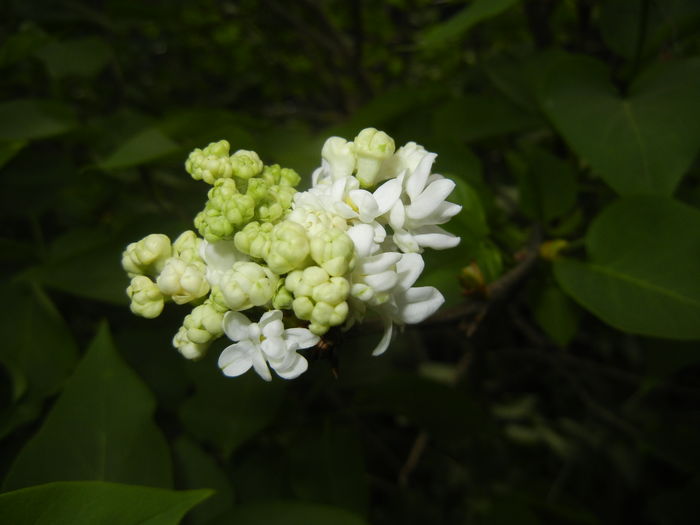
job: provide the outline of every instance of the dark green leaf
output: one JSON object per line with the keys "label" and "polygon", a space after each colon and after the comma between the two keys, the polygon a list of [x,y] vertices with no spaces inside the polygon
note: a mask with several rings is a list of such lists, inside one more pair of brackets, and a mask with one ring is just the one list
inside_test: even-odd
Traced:
{"label": "dark green leaf", "polygon": [[233,488],[226,474],[217,463],[215,459],[204,451],[192,441],[182,436],[174,444],[175,463],[177,476],[182,486],[189,489],[198,488],[208,488],[216,491],[207,501],[191,512],[189,519],[193,525],[205,524],[230,509],[233,505]]}
{"label": "dark green leaf", "polygon": [[76,124],[75,114],[72,108],[60,102],[46,100],[17,99],[0,104],[0,140],[17,140],[38,139],[58,135],[71,130]]}
{"label": "dark green leaf", "polygon": [[349,511],[331,506],[292,501],[269,500],[237,506],[234,510],[221,519],[216,521],[211,525],[257,525],[261,524],[274,525],[366,525],[365,521]]}
{"label": "dark green leaf", "polygon": [[99,480],[168,487],[172,482],[170,459],[164,438],[151,419],[155,406],[152,396],[140,380],[123,362],[113,345],[106,325],[102,325],[86,354],[67,383],[63,392],[37,434],[29,441],[16,458],[4,482],[3,489],[10,490],[58,480]]}
{"label": "dark green leaf", "polygon": [[700,59],[669,62],[651,68],[631,85],[627,96],[621,97],[610,82],[607,69],[603,64],[586,57],[574,57],[558,64],[553,70],[541,93],[544,110],[572,148],[617,192],[624,195],[644,193],[671,194],[695,157],[700,146],[700,99],[697,95],[700,90]]}
{"label": "dark green leaf", "polygon": [[619,329],[637,334],[678,339],[700,339],[700,282],[697,278],[697,262],[700,258],[700,211],[666,198],[638,197],[620,200],[602,212],[592,224],[586,239],[590,259],[589,263],[568,259],[555,262],[556,277],[562,288],[578,302],[606,322]]}
{"label": "dark green leaf", "polygon": [[574,338],[578,330],[580,314],[576,306],[559,288],[553,284],[540,286],[535,294],[533,308],[533,313],[536,321],[548,336],[558,345],[564,347]]}
{"label": "dark green leaf", "polygon": [[104,170],[122,169],[140,165],[165,157],[181,149],[172,139],[156,128],[147,128],[129,138],[104,160],[99,162],[99,166]]}
{"label": "dark green leaf", "polygon": [[21,140],[14,140],[16,141],[0,142],[0,169],[11,160],[16,155],[27,145],[27,141]]}
{"label": "dark green leaf", "polygon": [[55,77],[76,76],[90,77],[99,73],[107,64],[111,56],[111,50],[102,38],[94,37],[87,37],[85,38],[78,38],[61,42],[51,42],[38,51],[37,55],[42,61],[51,75]]}
{"label": "dark green leaf", "polygon": [[327,421],[322,425],[306,428],[304,432],[295,437],[295,445],[290,449],[292,489],[299,498],[313,502],[329,504],[348,509],[360,515],[367,513],[368,491],[363,452],[360,445],[360,437],[355,429],[349,426]]}
{"label": "dark green leaf", "polygon": [[425,48],[434,48],[448,43],[456,38],[460,37],[466,33],[470,28],[484,20],[488,19],[497,15],[516,4],[519,0],[475,0],[474,2],[447,21],[431,28],[425,32],[420,41],[420,45]]}
{"label": "dark green leaf", "polygon": [[154,488],[93,481],[94,482],[57,482],[19,490],[0,495],[0,515],[5,523],[16,525],[72,525],[83,524],[106,525],[177,525],[187,512],[210,495],[212,491],[202,490],[180,492]]}

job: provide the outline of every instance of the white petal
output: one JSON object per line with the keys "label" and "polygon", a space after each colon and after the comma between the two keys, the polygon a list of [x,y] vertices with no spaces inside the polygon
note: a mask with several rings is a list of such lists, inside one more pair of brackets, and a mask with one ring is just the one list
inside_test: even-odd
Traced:
{"label": "white petal", "polygon": [[252,364],[252,360],[248,351],[250,348],[251,344],[243,344],[251,342],[246,342],[228,346],[223,351],[218,360],[218,365],[222,370],[224,374],[230,377],[235,377],[242,374],[251,368]]}
{"label": "white petal", "polygon": [[415,200],[425,187],[433,163],[437,155],[433,153],[427,153],[421,160],[418,165],[408,178],[406,185],[406,191],[411,201]]}
{"label": "white petal", "polygon": [[413,237],[413,235],[407,231],[402,229],[395,229],[393,240],[397,247],[406,253],[413,253],[422,251],[419,245]]}
{"label": "white petal", "polygon": [[436,226],[429,228],[424,228],[418,229],[414,235],[414,239],[420,246],[439,250],[451,248],[457,246],[460,242],[461,238],[454,235]]}
{"label": "white petal", "polygon": [[251,322],[245,315],[238,312],[230,311],[224,315],[223,326],[224,331],[231,340],[237,341],[241,341],[249,338],[249,327]]}
{"label": "white petal", "polygon": [[444,302],[444,298],[440,292],[434,287],[418,287],[407,290],[401,297],[397,297],[398,309],[398,315],[403,323],[412,324],[421,322],[437,311]]}
{"label": "white petal", "polygon": [[401,259],[397,264],[397,272],[399,280],[399,287],[403,290],[408,290],[417,280],[424,269],[425,263],[422,256],[416,253],[408,253],[403,255]]}
{"label": "white petal", "polygon": [[307,370],[308,366],[307,360],[302,356],[298,354],[294,354],[295,358],[290,365],[279,369],[275,369],[276,373],[281,377],[285,379],[293,379],[297,377],[303,373]]}
{"label": "white petal", "polygon": [[385,292],[392,289],[398,283],[398,277],[395,271],[387,271],[384,272],[366,276],[364,280],[367,284],[373,288],[374,292]]}
{"label": "white petal", "polygon": [[400,260],[403,255],[397,252],[384,252],[361,260],[357,266],[357,273],[364,274],[374,274],[386,271]]}
{"label": "white petal", "polygon": [[367,224],[358,224],[348,229],[346,233],[353,241],[358,257],[365,257],[370,254],[374,237],[374,230],[372,226]]}
{"label": "white petal", "polygon": [[293,343],[299,348],[307,348],[315,345],[320,341],[320,337],[314,334],[307,329],[303,328],[293,328],[285,330],[283,338],[287,341]]}
{"label": "white petal", "polygon": [[372,221],[380,214],[378,206],[372,194],[365,190],[353,190],[349,192],[350,200],[354,203],[358,210],[360,221],[367,223]]}
{"label": "white petal", "polygon": [[380,186],[373,194],[375,200],[378,206],[378,215],[382,215],[392,208],[400,196],[402,189],[402,184],[400,179],[392,179]]}
{"label": "white petal", "polygon": [[264,356],[260,349],[257,349],[251,352],[252,363],[253,367],[258,375],[266,381],[271,381],[272,377]]}
{"label": "white petal", "polygon": [[277,323],[282,321],[283,315],[280,310],[271,310],[264,313],[261,317],[258,323],[262,330],[263,334],[267,337],[273,337],[277,327],[270,327],[270,335],[267,334],[266,329],[268,325]]}
{"label": "white petal", "polygon": [[403,228],[405,221],[406,217],[405,206],[399,199],[391,209],[389,217],[389,223],[393,229],[398,229]]}
{"label": "white petal", "polygon": [[418,220],[426,217],[435,212],[448,195],[453,191],[455,184],[451,179],[440,179],[432,183],[412,201],[411,205],[407,207],[406,213],[409,218]]}
{"label": "white petal", "polygon": [[263,352],[268,360],[275,360],[284,359],[288,353],[288,348],[284,341],[281,337],[265,338],[261,343],[261,347]]}
{"label": "white petal", "polygon": [[384,353],[388,347],[391,340],[393,329],[393,325],[392,321],[388,318],[384,318],[384,332],[382,337],[378,344],[372,352],[372,356],[378,356]]}
{"label": "white petal", "polygon": [[454,216],[458,214],[461,210],[463,206],[449,202],[442,202],[438,207],[430,218],[432,224],[443,224],[448,221]]}

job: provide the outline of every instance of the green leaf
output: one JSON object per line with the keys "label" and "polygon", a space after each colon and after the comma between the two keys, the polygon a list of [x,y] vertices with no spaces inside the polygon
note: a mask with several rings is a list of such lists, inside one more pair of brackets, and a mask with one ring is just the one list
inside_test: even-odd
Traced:
{"label": "green leaf", "polygon": [[216,364],[218,353],[212,350],[205,359],[192,365],[190,369],[194,376],[197,391],[182,405],[179,416],[190,433],[202,442],[215,447],[224,457],[228,457],[236,448],[257,434],[273,421],[281,403],[284,392],[281,381],[265,382],[252,372],[236,378],[230,378],[223,375]]}
{"label": "green leaf", "polygon": [[71,107],[59,102],[55,101],[28,99],[16,99],[11,101],[0,104],[0,140],[25,140],[45,138],[65,133],[73,128],[76,124],[75,113]]}
{"label": "green leaf", "polygon": [[535,127],[542,122],[532,114],[525,112],[501,96],[490,94],[467,94],[460,96],[458,100],[446,103],[435,112],[433,124],[436,136],[444,140],[454,138],[468,142],[472,142],[508,134]]}
{"label": "green leaf", "polygon": [[91,77],[99,73],[108,63],[112,55],[111,50],[104,40],[98,37],[85,37],[59,42],[52,42],[43,47],[36,53],[52,76],[59,78],[69,76],[76,76]]}
{"label": "green leaf", "polygon": [[365,521],[349,511],[331,506],[294,501],[267,500],[236,506],[233,511],[222,518],[212,523],[212,525],[257,525],[261,524],[274,525],[367,525]]}
{"label": "green leaf", "polygon": [[700,339],[700,281],[697,277],[697,262],[700,258],[700,211],[667,198],[637,197],[620,200],[602,212],[592,224],[586,238],[590,263],[567,259],[555,262],[555,275],[562,288],[579,303],[607,323],[621,330],[643,335],[679,339]]}
{"label": "green leaf", "polygon": [[94,482],[60,482],[41,485],[11,492],[0,495],[0,515],[5,523],[16,525],[70,525],[83,524],[106,525],[177,525],[190,509],[208,497],[213,492],[205,490],[185,491],[175,491],[122,484],[92,481]]}
{"label": "green leaf", "polygon": [[113,345],[107,326],[103,324],[84,357],[69,380],[38,433],[27,443],[16,458],[4,482],[3,489],[8,490],[59,480],[99,480],[168,487],[172,482],[170,459],[164,438],[152,420],[155,404],[153,397],[137,376],[125,365]]}
{"label": "green leaf", "polygon": [[700,145],[700,59],[670,62],[657,65],[640,76],[630,87],[627,96],[621,97],[609,80],[607,68],[601,63],[586,57],[573,57],[556,65],[541,92],[543,108],[555,126],[576,153],[582,157],[619,194],[671,194],[691,164]]}
{"label": "green leaf", "polygon": [[521,207],[526,215],[531,218],[547,222],[560,217],[570,211],[576,202],[577,193],[576,174],[571,164],[540,148],[533,148],[526,156],[526,169],[518,178],[521,202]]}
{"label": "green leaf", "polygon": [[360,437],[355,429],[350,426],[327,421],[322,425],[307,426],[301,434],[295,437],[295,446],[290,448],[291,479],[293,491],[300,499],[342,507],[362,515],[367,512],[368,500],[368,491],[363,452],[360,445]]}
{"label": "green leaf", "polygon": [[13,140],[15,141],[0,142],[0,168],[1,168],[15,157],[29,142],[22,140]]}
{"label": "green leaf", "polygon": [[226,474],[217,463],[213,457],[205,452],[191,440],[185,437],[180,437],[175,442],[173,446],[177,477],[185,488],[208,488],[217,490],[208,500],[192,512],[188,517],[192,525],[206,524],[216,517],[229,510],[233,505],[233,488]]}
{"label": "green leaf", "polygon": [[538,287],[534,295],[532,308],[534,317],[538,324],[551,340],[561,347],[567,346],[577,334],[580,316],[579,311],[573,302],[563,293],[559,287],[553,284]]}
{"label": "green leaf", "polygon": [[462,36],[471,28],[482,21],[493,17],[503,12],[517,3],[519,0],[476,0],[467,7],[445,22],[431,28],[425,32],[420,40],[420,46],[424,48],[434,48],[444,45],[457,38]]}
{"label": "green leaf", "polygon": [[181,149],[179,145],[157,128],[152,127],[143,130],[132,136],[124,142],[104,160],[98,163],[101,168],[107,170],[123,169],[140,165],[165,157]]}

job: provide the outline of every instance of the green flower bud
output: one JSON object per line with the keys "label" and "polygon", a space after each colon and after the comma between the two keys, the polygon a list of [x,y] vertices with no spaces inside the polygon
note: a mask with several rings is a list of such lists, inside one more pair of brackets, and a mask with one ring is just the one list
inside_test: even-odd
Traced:
{"label": "green flower bud", "polygon": [[220,313],[225,313],[230,310],[226,302],[220,287],[218,286],[213,286],[208,300],[211,306],[216,309]]}
{"label": "green flower bud", "polygon": [[209,343],[197,343],[189,339],[188,335],[188,331],[183,325],[174,337],[172,343],[175,348],[187,359],[198,359],[204,356],[209,345]]}
{"label": "green flower bud", "polygon": [[271,246],[271,236],[274,226],[269,223],[250,222],[241,230],[234,235],[234,243],[237,249],[242,252],[255,258],[264,259],[268,256]]}
{"label": "green flower bud", "polygon": [[199,344],[206,344],[219,337],[223,334],[223,328],[222,323],[224,314],[220,312],[212,305],[209,300],[204,303],[194,308],[190,314],[185,317],[183,325],[187,332],[187,336],[190,341]]}
{"label": "green flower bud", "polygon": [[202,180],[209,184],[214,184],[218,178],[231,178],[233,174],[232,165],[229,155],[229,151],[230,145],[225,139],[215,143],[211,143],[203,149],[195,149],[189,156],[185,164],[186,171],[196,180]]}
{"label": "green flower bud", "polygon": [[291,309],[294,298],[290,290],[287,289],[284,285],[284,281],[280,280],[277,291],[274,296],[272,300],[272,305],[274,309]]}
{"label": "green flower bud", "polygon": [[395,150],[395,145],[393,139],[385,133],[374,128],[366,128],[360,132],[353,142],[353,150],[357,159],[357,172],[356,176],[362,186],[366,188],[374,186],[378,181],[378,177],[383,162],[391,157]]}
{"label": "green flower bud", "polygon": [[304,296],[294,299],[292,304],[293,310],[295,314],[299,319],[306,320],[310,320],[315,305],[309,297]]}
{"label": "green flower bud", "polygon": [[326,271],[322,268],[317,266],[311,266],[304,269],[291,272],[285,279],[285,287],[294,293],[295,297],[304,296],[311,296],[313,292],[313,288],[318,285],[328,281],[330,277]]}
{"label": "green flower bud", "polygon": [[201,238],[197,237],[196,233],[190,230],[187,230],[180,235],[173,243],[173,256],[183,260],[188,263],[197,261],[201,262],[202,260],[199,254],[200,247],[202,240]]}
{"label": "green flower bud", "polygon": [[347,302],[343,301],[337,305],[333,305],[323,302],[316,303],[310,318],[309,330],[318,335],[322,335],[327,332],[330,327],[339,325],[343,323],[347,317],[349,309]]}
{"label": "green flower bud", "polygon": [[263,164],[257,153],[253,151],[241,150],[237,150],[230,158],[230,164],[234,175],[242,179],[249,179],[261,173],[263,169]]}
{"label": "green flower bud", "polygon": [[131,282],[126,291],[131,300],[130,309],[135,314],[149,319],[157,317],[162,312],[164,305],[164,297],[157,286],[150,278],[140,275],[132,278]]}
{"label": "green flower bud", "polygon": [[270,186],[280,185],[281,186],[296,187],[299,183],[301,179],[297,172],[289,168],[282,168],[276,164],[271,166],[265,166],[260,178],[263,180]]}
{"label": "green flower bud", "polygon": [[311,239],[310,248],[310,253],[313,260],[331,275],[336,276],[340,276],[344,275],[354,267],[355,261],[355,255],[354,244],[352,240],[347,234],[340,230],[336,229],[327,229]]}
{"label": "green flower bud", "polygon": [[131,278],[137,275],[157,275],[162,269],[167,259],[171,257],[172,251],[170,240],[166,235],[160,234],[151,234],[137,242],[129,244],[122,255],[122,266]]}
{"label": "green flower bud", "polygon": [[283,274],[295,269],[305,266],[307,262],[310,248],[306,232],[302,226],[292,221],[285,221],[276,225],[273,229],[271,235],[271,242],[269,252],[265,259],[270,269],[277,274]]}
{"label": "green flower bud", "polygon": [[239,228],[251,220],[254,216],[255,202],[250,196],[239,193],[235,183],[232,179],[218,179],[208,194],[209,199],[204,208],[196,217],[194,223],[200,234],[210,242],[215,242],[220,240],[232,238],[235,230]]}
{"label": "green flower bud", "polygon": [[295,314],[299,319],[311,321],[310,330],[317,335],[322,335],[332,326],[337,326],[346,320],[348,313],[348,305],[346,301],[350,288],[349,282],[344,277],[330,277],[324,269],[313,265],[301,271],[298,270],[290,273],[285,280],[285,287],[295,296],[291,306]]}
{"label": "green flower bud", "polygon": [[171,296],[174,302],[178,304],[183,304],[200,298],[206,295],[209,291],[210,287],[205,275],[206,271],[205,265],[200,262],[196,262],[188,263],[182,259],[170,258],[166,263],[156,282],[161,292],[165,295]]}
{"label": "green flower bud", "polygon": [[327,303],[333,305],[337,305],[344,301],[347,297],[350,289],[349,283],[347,279],[340,277],[331,277],[329,281],[315,286],[312,293],[312,297],[314,301]]}
{"label": "green flower bud", "polygon": [[225,302],[230,309],[238,311],[247,309],[256,306],[262,306],[270,301],[277,290],[279,277],[267,268],[256,263],[239,261],[235,263],[231,269],[223,275],[220,286]]}

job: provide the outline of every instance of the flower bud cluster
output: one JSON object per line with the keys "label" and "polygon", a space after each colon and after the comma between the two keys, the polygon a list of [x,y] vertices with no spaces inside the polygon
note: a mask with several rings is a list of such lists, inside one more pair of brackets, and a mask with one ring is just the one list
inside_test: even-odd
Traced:
{"label": "flower bud cluster", "polygon": [[[193,231],[184,232],[172,245],[165,235],[154,234],[128,246],[121,262],[132,281],[127,291],[133,312],[149,319],[160,314],[166,301],[195,306],[173,339],[173,345],[188,359],[200,358],[212,341],[225,333],[234,343],[223,351],[218,364],[227,376],[237,376],[252,368],[266,380],[271,379],[270,368],[283,378],[296,377],[307,369],[306,359],[297,351],[315,345],[331,327],[349,328],[372,313],[384,320],[384,334],[373,353],[377,356],[389,346],[394,325],[417,323],[434,313],[444,300],[437,288],[413,286],[425,267],[421,253],[427,248],[443,249],[455,246],[460,240],[440,227],[462,208],[445,200],[455,186],[453,181],[431,172],[436,155],[411,142],[397,149],[392,138],[382,131],[367,127],[351,141],[331,136],[323,146],[321,166],[312,174],[312,188],[298,193],[296,187],[301,178],[295,171],[275,165],[265,167],[255,152],[240,150],[229,156],[229,143],[223,140],[192,152],[184,166],[194,179],[212,184],[205,207],[193,220],[201,238]],[[264,312],[256,323],[248,318],[254,312]]]}

